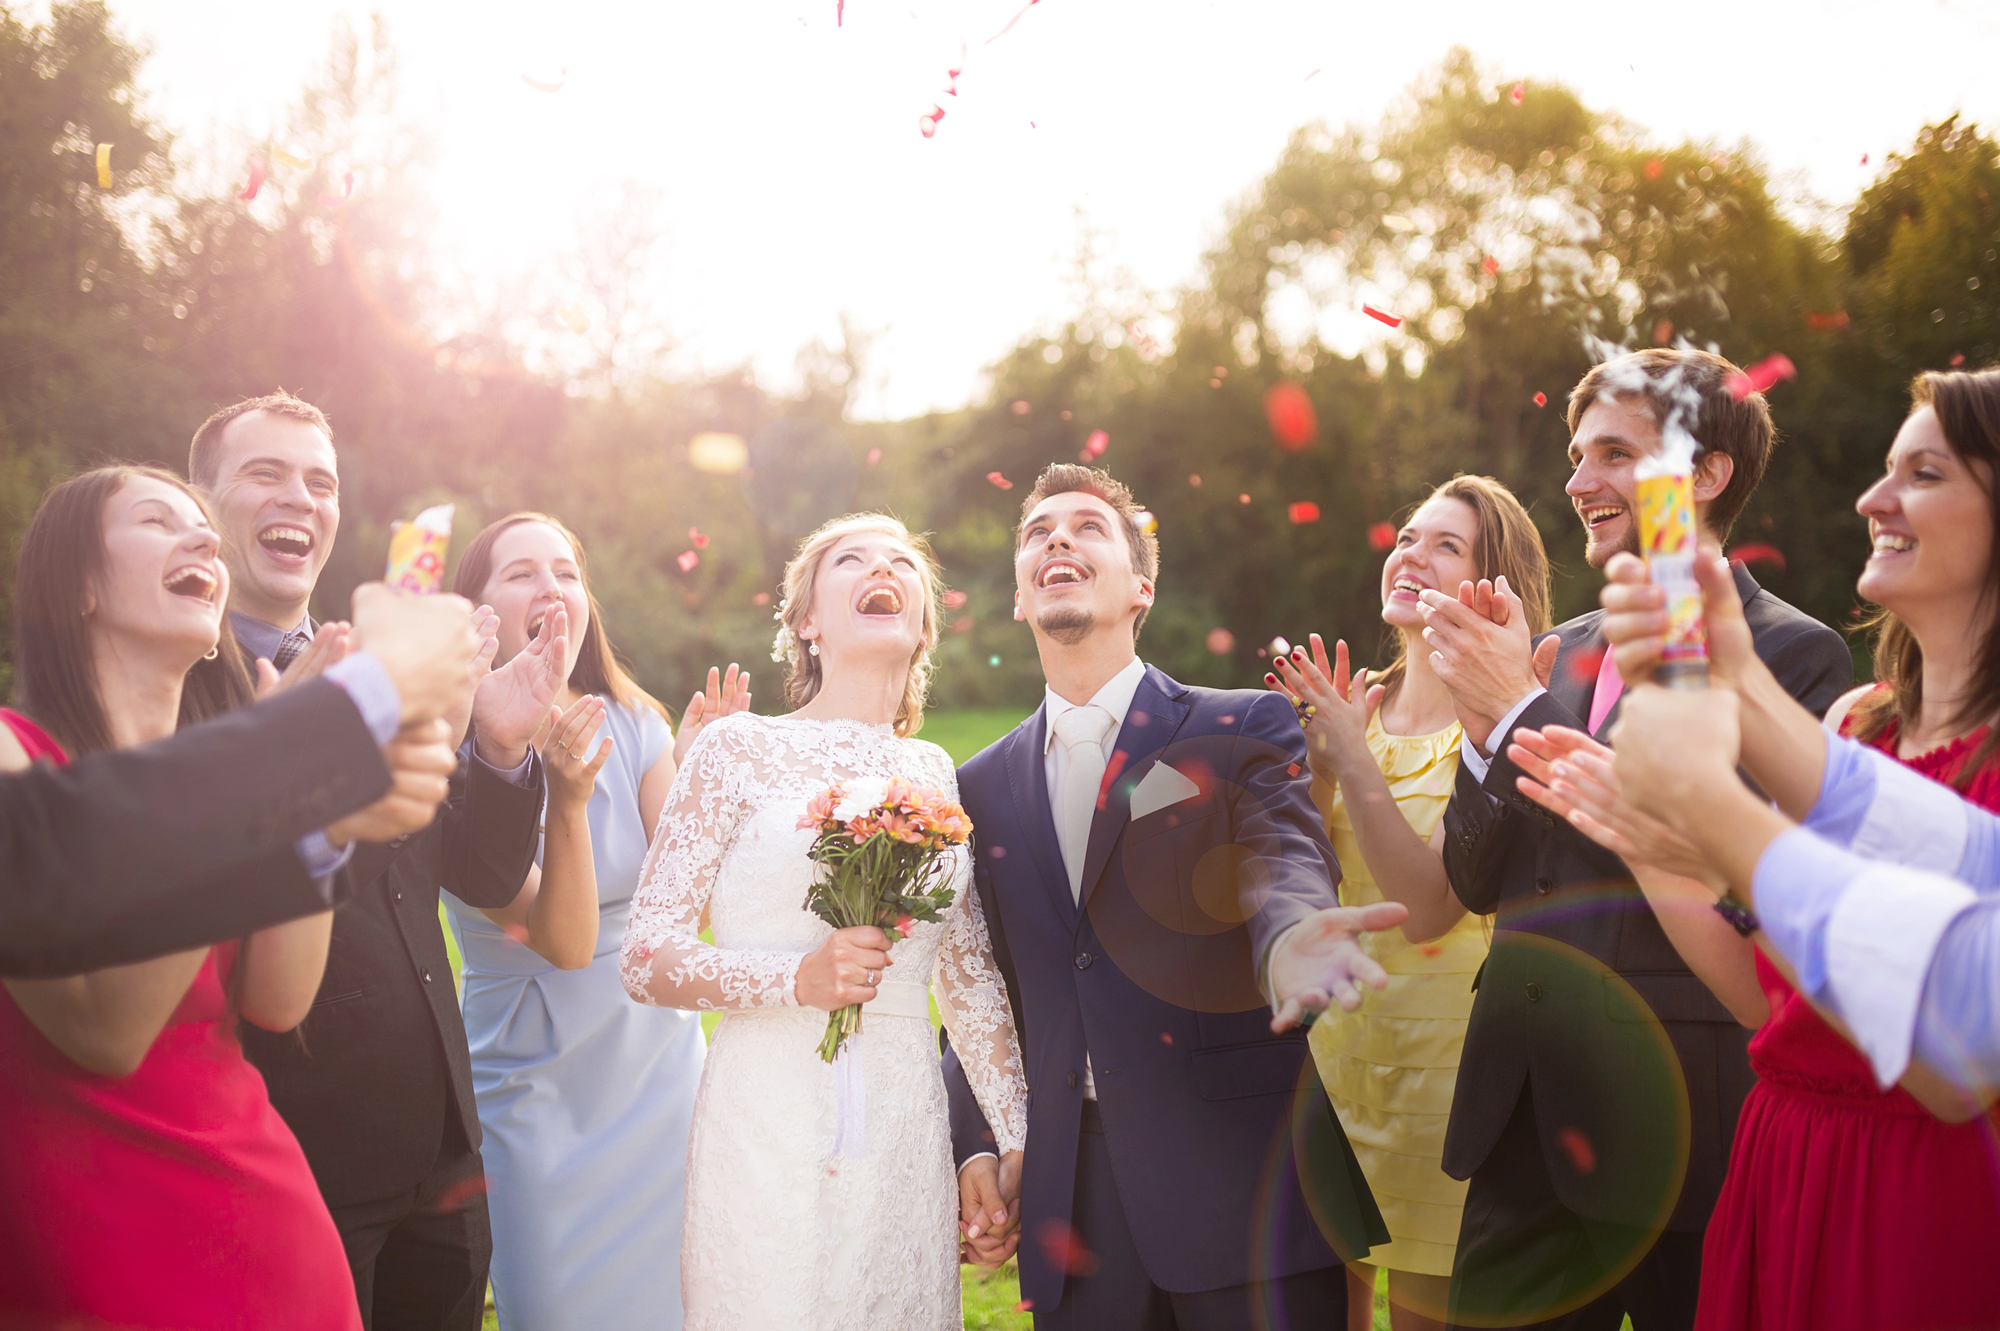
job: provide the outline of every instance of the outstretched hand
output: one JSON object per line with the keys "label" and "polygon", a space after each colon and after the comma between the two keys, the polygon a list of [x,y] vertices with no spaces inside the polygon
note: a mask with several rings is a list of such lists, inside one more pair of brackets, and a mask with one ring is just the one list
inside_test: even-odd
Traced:
{"label": "outstretched hand", "polygon": [[1312,706],[1315,714],[1305,726],[1309,760],[1315,771],[1337,780],[1345,764],[1355,761],[1374,761],[1365,744],[1368,727],[1385,694],[1383,686],[1370,684],[1370,672],[1365,668],[1350,674],[1349,652],[1344,640],[1337,640],[1331,666],[1320,634],[1310,634],[1311,658],[1302,647],[1274,659],[1275,674],[1266,674],[1267,686]]}
{"label": "outstretched hand", "polygon": [[687,752],[705,725],[721,717],[749,709],[751,699],[751,677],[748,671],[739,672],[738,664],[731,662],[725,677],[715,666],[709,669],[705,693],[699,690],[692,695],[675,737],[673,757],[677,768],[683,763]]}
{"label": "outstretched hand", "polygon": [[1271,1029],[1280,1034],[1301,1024],[1309,1013],[1319,1013],[1335,1002],[1346,1011],[1357,1009],[1362,999],[1362,986],[1379,990],[1387,986],[1387,974],[1380,964],[1360,947],[1359,934],[1398,927],[1408,915],[1406,906],[1386,900],[1361,907],[1329,907],[1311,914],[1281,938],[1268,962],[1268,977],[1277,1008]]}

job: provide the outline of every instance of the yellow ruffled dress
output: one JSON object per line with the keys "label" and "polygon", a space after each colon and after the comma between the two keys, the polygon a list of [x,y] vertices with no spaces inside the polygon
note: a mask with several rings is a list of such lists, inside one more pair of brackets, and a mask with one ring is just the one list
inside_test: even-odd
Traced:
{"label": "yellow ruffled dress", "polygon": [[[1490,946],[1486,920],[1469,913],[1444,937],[1424,946],[1410,944],[1399,929],[1366,936],[1364,944],[1390,975],[1384,991],[1370,992],[1354,1014],[1331,1009],[1310,1032],[1310,1046],[1324,1084],[1385,1218],[1393,1242],[1370,1251],[1368,1262],[1396,1270],[1441,1277],[1450,1275],[1467,1184],[1449,1178],[1441,1169],[1442,1148],[1473,996],[1470,985]],[[1461,730],[1457,723],[1433,735],[1405,737],[1386,734],[1378,710],[1365,736],[1402,814],[1427,842],[1442,817],[1456,778]],[[1360,849],[1338,785],[1316,776],[1312,790],[1343,872],[1341,904],[1356,906],[1383,900]]]}

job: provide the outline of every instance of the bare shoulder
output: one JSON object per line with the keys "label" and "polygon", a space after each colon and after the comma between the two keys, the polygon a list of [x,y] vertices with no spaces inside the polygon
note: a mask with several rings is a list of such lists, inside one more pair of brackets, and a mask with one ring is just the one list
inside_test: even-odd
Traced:
{"label": "bare shoulder", "polygon": [[6,725],[0,725],[0,772],[16,772],[26,770],[31,764],[25,750],[12,731]]}

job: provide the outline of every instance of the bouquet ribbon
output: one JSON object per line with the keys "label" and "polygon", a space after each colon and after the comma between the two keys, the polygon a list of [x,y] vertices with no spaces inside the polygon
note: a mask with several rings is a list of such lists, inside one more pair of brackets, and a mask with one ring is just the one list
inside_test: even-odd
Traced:
{"label": "bouquet ribbon", "polygon": [[[859,1039],[851,1039],[843,1043],[833,1063],[837,1115],[833,1155],[860,1157],[867,1153],[865,1080]],[[863,1006],[863,1015],[878,1017],[892,1016],[929,1021],[929,989],[918,983],[883,980],[877,988],[877,997]]]}

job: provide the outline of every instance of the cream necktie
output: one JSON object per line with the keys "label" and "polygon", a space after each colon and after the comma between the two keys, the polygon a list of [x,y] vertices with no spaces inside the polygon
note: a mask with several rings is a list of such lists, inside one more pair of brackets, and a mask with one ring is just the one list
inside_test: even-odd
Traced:
{"label": "cream necktie", "polygon": [[1089,705],[1065,711],[1054,721],[1055,741],[1064,746],[1066,756],[1053,809],[1060,847],[1068,873],[1074,902],[1080,900],[1083,872],[1099,789],[1107,763],[1101,744],[1113,725],[1113,718],[1101,707]]}

